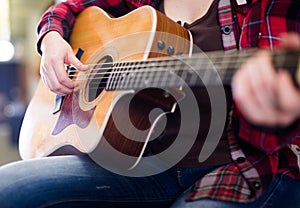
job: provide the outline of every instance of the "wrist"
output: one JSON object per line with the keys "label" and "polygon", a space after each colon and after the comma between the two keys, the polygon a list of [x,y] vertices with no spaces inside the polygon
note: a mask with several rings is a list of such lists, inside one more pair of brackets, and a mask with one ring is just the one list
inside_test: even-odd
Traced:
{"label": "wrist", "polygon": [[59,32],[55,31],[51,31],[47,32],[42,38],[41,36],[40,43],[40,51],[43,53],[49,44],[52,45],[53,45],[55,39],[60,38],[62,38]]}

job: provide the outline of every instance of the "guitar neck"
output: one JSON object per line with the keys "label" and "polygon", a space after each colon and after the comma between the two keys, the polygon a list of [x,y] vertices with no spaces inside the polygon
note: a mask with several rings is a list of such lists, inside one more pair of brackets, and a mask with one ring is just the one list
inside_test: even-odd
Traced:
{"label": "guitar neck", "polygon": [[[231,52],[227,53],[223,52],[216,52],[195,54],[190,57],[183,56],[153,59],[145,61],[116,63],[111,67],[105,88],[107,91],[116,90],[124,90],[139,89],[151,87],[163,88],[174,87],[180,87],[187,86],[191,87],[196,86],[215,86],[230,85],[232,77],[239,67],[249,58],[254,55],[255,51],[239,51],[237,52]],[[297,76],[299,77],[297,68],[299,59],[299,51],[284,51],[280,52],[274,52],[273,54],[274,65],[276,69],[284,68],[288,70],[296,84],[299,84]]]}

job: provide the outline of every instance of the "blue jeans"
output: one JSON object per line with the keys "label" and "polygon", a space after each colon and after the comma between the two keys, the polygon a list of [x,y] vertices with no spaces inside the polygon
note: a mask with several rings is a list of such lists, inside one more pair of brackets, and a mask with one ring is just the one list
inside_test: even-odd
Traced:
{"label": "blue jeans", "polygon": [[66,208],[87,207],[119,207],[150,208],[168,207],[189,187],[200,177],[213,169],[215,167],[191,168],[172,168],[167,171],[156,175],[145,177],[130,177],[118,175],[108,171],[92,161],[88,156],[57,156],[25,161],[21,161],[5,165],[0,168],[0,208],[15,208],[58,207]]}
{"label": "blue jeans", "polygon": [[216,201],[207,199],[198,200],[193,202],[186,202],[185,197],[189,191],[189,189],[185,191],[182,195],[171,207],[172,208],[232,208],[300,208],[300,181],[296,181],[286,176],[281,174],[277,174],[270,187],[260,198],[253,202],[245,204],[220,201]]}
{"label": "blue jeans", "polygon": [[[216,167],[184,168],[172,168],[167,171],[156,175],[145,177],[128,177],[115,174],[106,170],[95,163],[88,156],[59,156],[16,162],[0,167],[0,208],[26,207],[30,208],[41,207],[61,207],[65,208],[70,207],[74,208],[79,207],[111,207],[115,208],[119,207],[150,208],[169,207],[176,201],[173,207],[214,207],[212,204],[216,205],[215,207],[242,207],[241,204],[218,202],[203,200],[190,203],[186,203],[183,199],[183,192],[193,185],[196,180]],[[276,179],[267,193],[256,203],[246,205],[245,207],[263,207],[262,204],[266,204],[281,205],[276,207],[299,207],[300,193],[300,183],[279,175]],[[293,200],[295,206],[289,206]]]}

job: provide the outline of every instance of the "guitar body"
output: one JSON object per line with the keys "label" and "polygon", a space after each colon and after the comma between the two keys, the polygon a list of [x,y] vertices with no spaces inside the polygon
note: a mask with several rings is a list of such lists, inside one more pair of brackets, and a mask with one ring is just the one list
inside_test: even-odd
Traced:
{"label": "guitar body", "polygon": [[[116,150],[127,155],[132,159],[126,166],[131,169],[136,165],[143,154],[148,141],[160,134],[161,130],[154,131],[158,122],[165,114],[173,111],[177,100],[184,96],[183,92],[175,88],[171,89],[174,96],[166,96],[164,89],[152,88],[137,90],[105,90],[101,83],[105,79],[113,79],[113,77],[101,77],[101,72],[108,71],[113,62],[120,62],[146,60],[154,58],[176,54],[191,54],[191,40],[189,32],[149,6],[144,6],[124,16],[117,18],[112,17],[99,8],[93,7],[88,8],[81,13],[76,20],[70,39],[70,43],[75,53],[80,49],[84,50],[81,60],[84,64],[90,64],[91,68],[88,72],[76,72],[74,80],[81,83],[79,88],[64,98],[60,111],[53,114],[56,95],[45,88],[44,84],[40,81],[37,89],[27,109],[20,133],[19,149],[21,157],[25,159],[36,158],[51,155],[56,151],[66,146],[70,146],[83,153],[91,153],[96,150],[106,149],[112,147]],[[163,110],[158,112],[152,110],[158,108]],[[165,47],[160,46],[163,41]],[[165,125],[162,121],[161,128]]]}

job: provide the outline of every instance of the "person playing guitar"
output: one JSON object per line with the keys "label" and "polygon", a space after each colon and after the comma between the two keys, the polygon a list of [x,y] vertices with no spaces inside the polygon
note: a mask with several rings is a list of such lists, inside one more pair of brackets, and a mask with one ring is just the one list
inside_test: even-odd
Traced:
{"label": "person playing guitar", "polygon": [[[166,0],[162,1],[144,0],[68,0],[51,6],[43,15],[38,26],[37,48],[42,57],[40,71],[42,81],[27,111],[21,131],[20,150],[23,161],[0,167],[0,193],[1,207],[102,207],[262,207],[267,204],[271,207],[299,207],[300,163],[299,137],[300,95],[298,84],[300,33],[300,5],[297,1],[251,0]],[[82,153],[54,156],[55,152],[64,145],[71,145]],[[45,110],[36,113],[38,105]]]}

